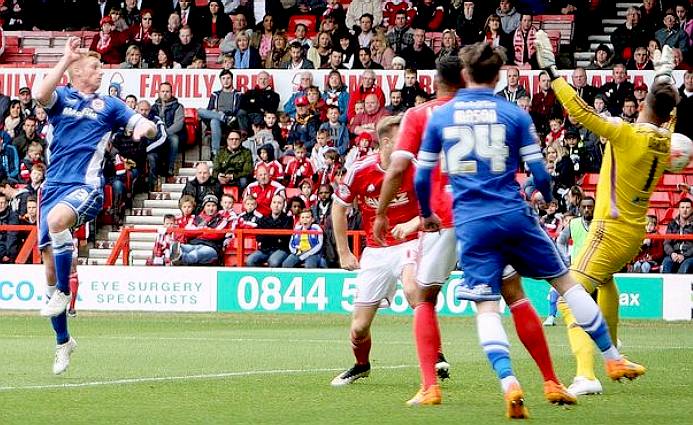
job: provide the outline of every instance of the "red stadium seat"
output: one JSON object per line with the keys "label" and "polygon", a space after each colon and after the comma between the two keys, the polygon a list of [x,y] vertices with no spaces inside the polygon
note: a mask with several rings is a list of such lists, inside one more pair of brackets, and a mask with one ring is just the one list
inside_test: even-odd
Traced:
{"label": "red stadium seat", "polygon": [[301,193],[299,188],[286,188],[286,193],[287,199],[291,199],[293,197],[301,195],[299,194]]}
{"label": "red stadium seat", "polygon": [[583,177],[582,187],[585,190],[592,190],[592,191],[596,190],[597,185],[599,178],[599,174],[595,173],[584,174],[586,175]]}
{"label": "red stadium seat", "polygon": [[650,208],[667,208],[672,205],[669,193],[656,191],[652,195],[650,202]]}
{"label": "red stadium seat", "polygon": [[658,191],[679,191],[678,184],[686,182],[685,176],[680,174],[664,174],[658,183],[656,189]]}
{"label": "red stadium seat", "polygon": [[240,199],[238,197],[239,193],[239,189],[237,186],[229,185],[224,185],[223,188],[223,193],[226,194],[233,196],[234,200],[237,201]]}
{"label": "red stadium seat", "polygon": [[288,34],[291,39],[295,34],[296,24],[304,24],[307,28],[307,37],[310,38],[316,35],[317,31],[317,19],[315,15],[294,15],[289,19],[288,28]]}
{"label": "red stadium seat", "polygon": [[[196,108],[185,108],[185,124],[187,135],[187,139],[186,146],[193,146],[198,143],[199,149],[199,157],[202,158],[202,146],[200,134],[201,134],[201,129],[200,122]],[[183,162],[185,162],[185,147],[179,147],[182,153]]]}
{"label": "red stadium seat", "polygon": [[425,35],[425,41],[433,51],[437,54],[440,50],[442,46],[442,36],[443,36],[442,32],[427,32]]}

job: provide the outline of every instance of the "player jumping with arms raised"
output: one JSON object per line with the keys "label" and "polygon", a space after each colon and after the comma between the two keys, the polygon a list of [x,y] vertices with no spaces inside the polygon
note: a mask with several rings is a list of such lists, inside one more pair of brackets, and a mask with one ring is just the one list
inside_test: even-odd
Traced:
{"label": "player jumping with arms raised", "polygon": [[551,199],[550,177],[545,168],[534,126],[528,114],[510,103],[495,96],[493,91],[498,81],[499,71],[505,60],[504,53],[483,42],[465,47],[460,54],[463,64],[463,77],[467,85],[451,101],[435,110],[429,119],[419,155],[415,184],[425,228],[435,229],[440,226],[440,220],[430,208],[431,174],[438,161],[441,149],[453,193],[455,227],[460,249],[459,260],[464,272],[464,284],[458,289],[458,296],[475,302],[477,307],[477,327],[480,343],[500,381],[506,402],[507,417],[526,418],[528,413],[524,403],[524,393],[511,367],[508,339],[501,322],[499,308],[503,267],[508,264],[514,267],[520,275],[549,280],[571,307],[578,322],[596,342],[605,358],[610,375],[614,379],[642,374],[645,369],[624,359],[612,343],[606,323],[598,307],[582,286],[572,279],[555,246],[521,197],[515,174],[521,160],[526,162],[531,170],[538,188],[547,200]]}
{"label": "player jumping with arms raised", "polygon": [[[400,116],[382,118],[377,127],[379,146],[378,152],[354,163],[345,176],[334,195],[332,214],[334,233],[341,267],[348,270],[359,269],[357,277],[358,289],[353,312],[350,334],[352,348],[356,361],[353,367],[340,374],[332,380],[333,387],[349,384],[360,378],[369,376],[370,370],[369,356],[371,345],[370,327],[379,307],[390,303],[395,293],[397,280],[407,273],[412,273],[418,245],[417,237],[420,221],[417,211],[413,183],[401,188],[387,208],[388,220],[394,226],[389,229],[385,247],[374,241],[372,227],[381,186],[397,136]],[[359,262],[350,250],[347,239],[347,211],[356,199],[363,216],[364,229],[367,236],[367,245]]]}
{"label": "player jumping with arms raised", "polygon": [[[39,244],[46,269],[48,303],[41,310],[41,316],[50,317],[57,339],[57,345],[53,370],[54,374],[61,374],[69,367],[71,353],[76,347],[76,341],[68,335],[66,310],[71,300],[69,281],[74,247],[70,229],[94,219],[101,209],[103,201],[102,188],[103,184],[102,173],[104,151],[113,128],[124,127],[133,132],[133,137],[136,141],[143,137],[155,138],[156,128],[153,123],[133,111],[117,98],[97,94],[103,75],[102,67],[98,55],[79,53],[80,38],[70,37],[66,44],[63,57],[46,75],[36,91],[35,96],[39,104],[46,109],[53,130],[48,139],[49,150],[47,175],[39,196]],[[71,87],[57,87],[65,72],[70,76]]]}
{"label": "player jumping with arms raised", "polygon": [[[598,289],[598,303],[609,326],[612,341],[617,341],[619,298],[618,290],[613,279],[613,274],[619,271],[638,254],[645,233],[646,216],[651,195],[664,171],[669,167],[672,138],[681,144],[690,144],[690,140],[682,134],[672,134],[673,124],[670,116],[679,98],[672,76],[673,54],[670,46],[664,46],[663,51],[655,54],[655,79],[634,124],[602,117],[589,107],[565,81],[557,75],[554,56],[548,36],[540,30],[537,35],[537,57],[542,68],[545,68],[552,80],[552,87],[558,99],[572,117],[593,133],[608,139],[600,172],[593,220],[582,248],[577,254],[571,268],[573,276],[590,294]],[[575,317],[564,303],[558,303],[569,330],[569,341],[578,363],[579,375],[575,377],[571,390],[578,394],[601,392],[601,385],[595,376],[592,359],[593,347],[584,331],[576,325]],[[687,156],[679,165],[682,169],[688,162]]]}
{"label": "player jumping with arms raised", "polygon": [[[422,379],[421,390],[406,404],[413,405],[432,405],[441,403],[441,392],[436,380],[435,364],[441,344],[441,340],[435,307],[441,287],[455,268],[457,261],[456,242],[452,209],[452,200],[446,176],[440,172],[440,167],[436,167],[432,174],[432,197],[435,201],[433,211],[441,220],[440,232],[421,232],[419,257],[415,278],[403,281],[405,294],[414,311],[413,328]],[[441,60],[438,64],[436,99],[410,109],[404,115],[395,149],[382,186],[374,228],[375,239],[379,243],[387,228],[387,206],[394,197],[406,174],[412,176],[413,163],[419,151],[427,121],[433,110],[448,102],[463,85],[459,56],[453,56]],[[518,336],[539,367],[545,382],[544,386],[545,396],[550,402],[571,404],[577,401],[569,394],[556,376],[539,316],[523,292],[519,275],[509,266],[504,272],[502,294],[511,311]]]}

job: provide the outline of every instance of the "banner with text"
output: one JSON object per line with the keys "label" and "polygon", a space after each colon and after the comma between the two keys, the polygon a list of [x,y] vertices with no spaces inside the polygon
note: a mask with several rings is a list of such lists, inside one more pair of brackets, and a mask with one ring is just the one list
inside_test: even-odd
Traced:
{"label": "banner with text", "polygon": [[148,311],[203,312],[211,312],[216,310],[216,268],[135,267],[93,266],[83,266],[78,268],[78,273],[80,282],[78,308],[87,310]]}
{"label": "banner with text", "polygon": [[[284,269],[226,269],[218,271],[217,310],[221,312],[338,313],[350,313],[353,309],[353,300],[359,286],[354,272],[312,270],[298,271],[288,271]],[[621,316],[625,318],[662,319],[662,277],[618,275],[616,279],[621,292],[620,296]],[[436,308],[440,316],[470,316],[474,314],[475,308],[473,303],[455,299],[454,291],[461,278],[462,273],[454,273],[440,292]],[[547,297],[549,286],[546,282],[523,278],[523,285],[528,297],[542,316],[548,313]],[[389,307],[382,310],[382,314],[412,314],[406,300],[400,283],[398,289]],[[507,307],[502,303],[500,308],[507,313]]]}
{"label": "banner with text", "polygon": [[23,310],[38,310],[46,301],[45,297],[46,287],[45,268],[41,265],[12,265],[4,264],[0,266],[0,310],[4,309]]}
{"label": "banner with text", "polygon": [[[212,92],[220,89],[219,69],[147,70],[104,69],[104,74],[99,93],[108,94],[108,86],[113,82],[120,83],[122,90],[121,97],[132,94],[138,98],[153,101],[157,96],[159,85],[166,80],[172,84],[174,96],[187,108],[206,108]],[[45,76],[49,69],[45,68],[0,68],[0,93],[16,98],[20,89],[25,86],[33,89]],[[299,86],[300,72],[288,70],[267,70],[271,77],[271,86],[281,97],[280,109]],[[391,90],[402,87],[404,83],[404,71],[375,71],[377,78],[376,84],[381,87],[388,99]],[[242,91],[255,87],[259,70],[233,70],[235,88]],[[531,94],[538,91],[538,76],[540,71],[524,71],[520,72],[520,82]],[[430,93],[434,91],[435,70],[419,70],[418,79],[422,88]],[[612,79],[611,71],[600,71],[587,71],[588,83],[598,87]],[[360,83],[360,77],[363,71],[357,70],[340,71],[350,91],[355,91]],[[642,81],[651,86],[654,75],[654,71],[629,71],[628,79],[634,83]],[[329,73],[327,70],[311,70],[315,84],[323,91]],[[496,90],[501,90],[506,84],[506,74],[503,70]],[[680,85],[683,81],[683,71],[674,71],[675,79]],[[558,72],[570,81],[571,70],[562,70]],[[61,83],[67,83],[66,75]]]}

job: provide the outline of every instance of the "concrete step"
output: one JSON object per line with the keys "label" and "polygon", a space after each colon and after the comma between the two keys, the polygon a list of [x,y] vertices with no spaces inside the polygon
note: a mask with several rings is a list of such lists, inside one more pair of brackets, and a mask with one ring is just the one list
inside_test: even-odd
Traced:
{"label": "concrete step", "polygon": [[617,16],[622,17],[624,20],[627,14],[627,9],[619,9],[617,12]]}
{"label": "concrete step", "polygon": [[612,44],[609,42],[606,43],[591,43],[590,46],[590,50],[592,51],[596,51],[596,50],[600,44],[604,44],[610,48],[613,54],[613,44]]}
{"label": "concrete step", "polygon": [[[133,249],[148,250],[152,250],[154,245],[154,241],[142,241],[130,240],[130,248]],[[116,243],[116,240],[97,240],[94,245],[94,249],[105,249],[112,250]],[[133,233],[131,236],[135,234]]]}
{"label": "concrete step", "polygon": [[[89,249],[89,259],[102,258],[108,258],[111,253],[111,249]],[[152,250],[150,249],[144,249],[140,250],[136,249],[131,249],[130,254],[132,259],[145,259],[145,260],[151,256]]]}
{"label": "concrete step", "polygon": [[178,172],[178,176],[185,177],[194,177],[196,173],[196,172],[195,168],[180,168]]}
{"label": "concrete step", "polygon": [[591,61],[581,60],[577,60],[576,62],[576,66],[582,67],[584,68],[588,67],[591,63]]}
{"label": "concrete step", "polygon": [[610,35],[590,35],[589,37],[588,35],[588,40],[592,42],[606,43],[610,43],[611,39]]}
{"label": "concrete step", "polygon": [[175,184],[166,183],[162,184],[162,192],[182,192],[182,191],[185,186],[185,184]]}
{"label": "concrete step", "polygon": [[169,209],[178,208],[178,200],[144,200],[144,208],[165,208]]}
{"label": "concrete step", "polygon": [[148,200],[178,200],[182,196],[182,192],[150,192]]}
{"label": "concrete step", "polygon": [[602,19],[602,22],[604,26],[609,25],[618,26],[625,23],[623,19],[617,19],[609,18],[607,19]]}
{"label": "concrete step", "polygon": [[[86,258],[82,260],[86,263],[81,264],[98,265],[107,265],[107,258]],[[146,265],[146,258],[144,259],[133,259],[130,263],[130,265],[142,266]],[[118,265],[122,264],[121,259],[115,264]]]}
{"label": "concrete step", "polygon": [[[150,242],[155,242],[157,235],[156,233],[148,233],[132,232],[130,235],[131,242],[135,241]],[[108,232],[108,241],[113,242],[117,240],[120,236],[120,232]]]}
{"label": "concrete step", "polygon": [[626,9],[630,7],[640,7],[642,4],[642,2],[638,3],[639,2],[619,2],[617,3],[616,4],[616,8],[619,9]]}
{"label": "concrete step", "polygon": [[594,53],[592,52],[575,52],[574,55],[575,60],[585,60],[590,61],[594,58]]}
{"label": "concrete step", "polygon": [[152,224],[133,224],[132,227],[136,229],[151,229],[156,230],[161,227],[161,224],[154,225]]}
{"label": "concrete step", "polygon": [[616,29],[618,27],[612,26],[604,26],[603,29],[605,34],[609,34],[613,33]]}
{"label": "concrete step", "polygon": [[136,216],[163,216],[167,214],[172,214],[175,216],[180,215],[180,210],[177,208],[133,208],[131,215]]}
{"label": "concrete step", "polygon": [[143,224],[155,226],[164,224],[161,216],[125,216],[125,224]]}

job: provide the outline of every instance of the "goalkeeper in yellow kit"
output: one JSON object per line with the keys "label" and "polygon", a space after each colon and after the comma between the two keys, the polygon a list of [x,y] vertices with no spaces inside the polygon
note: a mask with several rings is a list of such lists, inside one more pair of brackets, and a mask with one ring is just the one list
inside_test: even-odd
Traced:
{"label": "goalkeeper in yellow kit", "polygon": [[[557,75],[554,57],[549,39],[542,30],[536,36],[537,58],[541,67],[549,73],[556,96],[571,116],[592,132],[608,139],[598,182],[594,218],[584,244],[572,264],[571,270],[575,279],[583,285],[588,292],[598,291],[598,303],[608,324],[612,340],[617,341],[619,294],[612,275],[621,270],[638,252],[645,233],[646,215],[650,197],[659,179],[669,164],[671,133],[670,116],[679,99],[671,74],[673,59],[668,45],[655,58],[655,80],[636,122],[631,124],[615,119],[603,118],[590,108],[565,81]],[[600,393],[602,388],[594,373],[593,354],[593,343],[583,329],[576,325],[572,313],[564,302],[559,307],[567,325],[571,348],[577,359],[577,374],[569,390],[576,395]]]}

